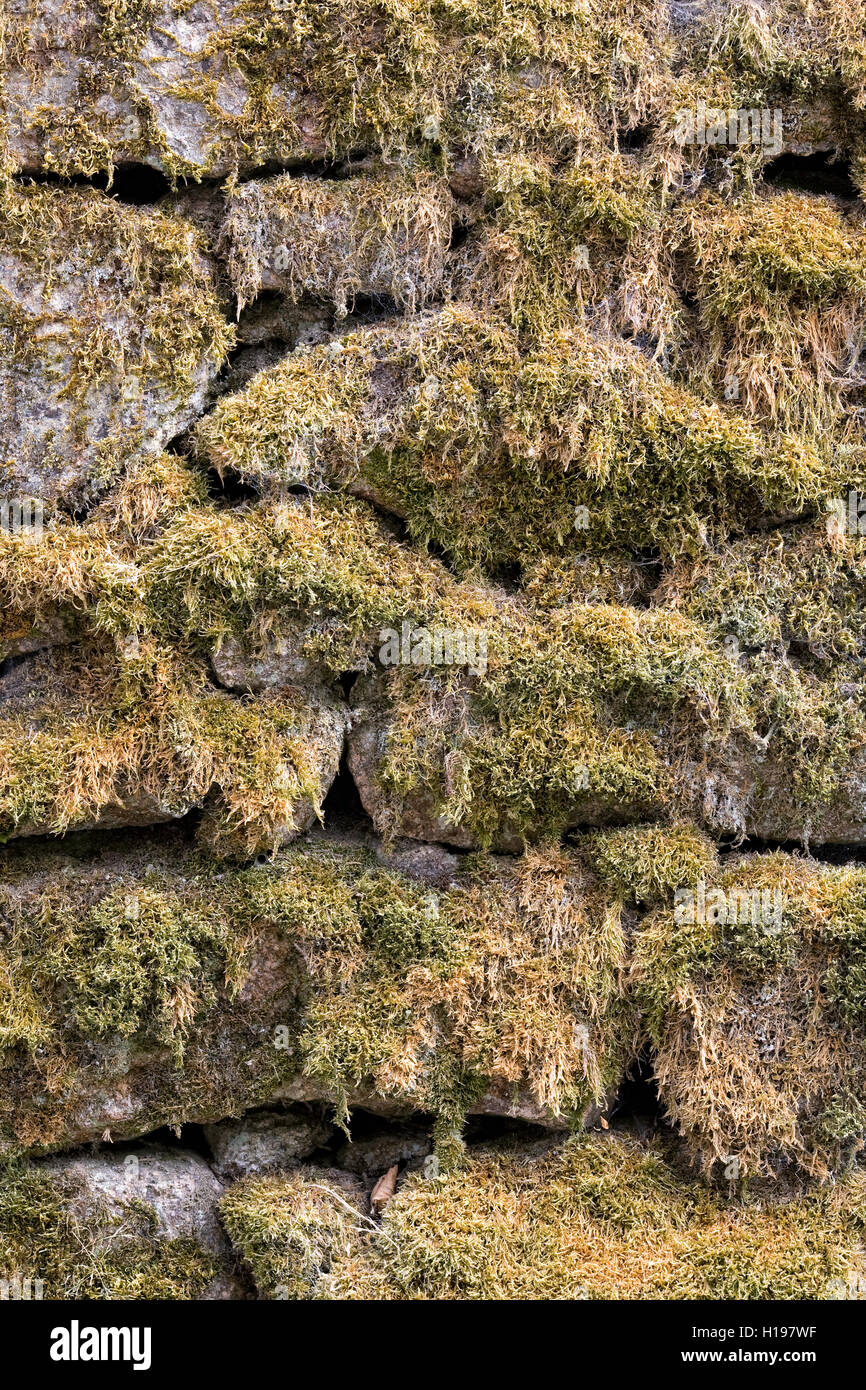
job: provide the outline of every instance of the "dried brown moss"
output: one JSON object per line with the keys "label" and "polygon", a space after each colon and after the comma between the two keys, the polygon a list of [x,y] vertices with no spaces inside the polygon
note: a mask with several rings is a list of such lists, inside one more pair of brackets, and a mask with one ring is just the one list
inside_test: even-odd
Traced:
{"label": "dried brown moss", "polygon": [[695,895],[695,902],[671,902],[652,913],[636,936],[631,978],[655,1048],[655,1070],[664,1105],[707,1169],[720,1162],[734,1178],[773,1172],[791,1163],[820,1178],[844,1170],[864,1141],[866,1114],[861,1100],[866,1059],[863,1028],[864,870],[856,865],[834,868],[778,853],[731,860],[722,871],[688,879],[679,886]]}

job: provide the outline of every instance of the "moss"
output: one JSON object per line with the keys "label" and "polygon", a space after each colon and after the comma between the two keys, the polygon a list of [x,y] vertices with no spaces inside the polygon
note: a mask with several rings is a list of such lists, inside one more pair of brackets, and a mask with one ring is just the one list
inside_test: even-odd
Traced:
{"label": "moss", "polygon": [[[84,594],[89,622],[114,634],[122,650],[133,635],[143,656],[127,679],[153,709],[166,701],[158,682],[178,681],[169,659],[179,642],[204,654],[230,634],[275,638],[290,630],[292,647],[331,672],[371,669],[385,627],[400,631],[403,622],[484,636],[487,643],[486,669],[470,674],[461,667],[393,667],[371,693],[373,705],[382,697],[388,730],[378,775],[387,804],[378,828],[393,830],[403,797],[424,793],[439,817],[470,830],[482,844],[515,835],[562,831],[586,795],[615,797],[642,815],[666,808],[672,796],[671,750],[704,756],[752,718],[740,673],[699,625],[668,609],[641,611],[626,604],[570,602],[552,611],[469,580],[458,583],[440,563],[395,542],[365,503],[328,494],[317,501],[268,502],[232,513],[180,506],[169,514],[161,531],[121,565],[98,523],[51,533],[39,547],[8,547],[4,579],[14,606],[42,612],[66,591],[71,601]],[[233,702],[208,696],[188,711],[198,742],[218,756],[221,745],[210,714],[239,725],[247,718],[279,724],[280,710],[260,700],[245,713]],[[252,774],[239,764],[230,773],[236,792],[221,779],[224,801],[255,806],[268,834],[281,809],[273,776],[263,768],[263,807],[246,784]],[[238,738],[236,747],[257,766],[252,739]]]}
{"label": "moss", "polygon": [[859,222],[844,215],[831,199],[790,192],[731,203],[709,194],[687,210],[685,238],[694,267],[688,285],[696,296],[704,370],[720,390],[725,381],[735,381],[737,394],[749,410],[794,428],[805,428],[815,434],[836,423],[845,392],[850,389],[848,365],[866,291],[866,245]]}
{"label": "moss", "polygon": [[[509,596],[470,577],[458,583],[442,564],[394,540],[368,505],[340,495],[266,501],[228,513],[155,488],[145,520],[122,519],[110,507],[130,507],[133,481],[85,523],[50,530],[39,545],[0,545],[0,578],[17,621],[45,624],[58,611],[84,610],[75,621],[114,637],[122,654],[138,645],[140,659],[120,662],[122,680],[111,679],[111,706],[147,714],[147,727],[169,699],[182,702],[175,714],[212,759],[153,784],[157,796],[187,784],[191,796],[216,762],[227,767],[234,744],[248,765],[236,764],[221,797],[230,818],[224,843],[231,852],[231,825],[241,830],[240,848],[270,840],[315,776],[318,756],[339,735],[322,696],[315,730],[302,710],[295,726],[279,702],[256,701],[246,708],[222,697],[190,698],[204,688],[201,663],[225,637],[281,642],[335,677],[348,670],[371,670],[384,627],[400,631],[402,623],[482,634],[488,642],[486,670],[469,676],[461,667],[394,668],[363,697],[388,727],[378,774],[384,800],[378,828],[389,833],[399,821],[401,800],[423,793],[439,818],[464,826],[482,842],[565,828],[586,794],[618,799],[628,818],[655,815],[679,801],[676,814],[690,813],[676,770],[683,760],[724,765],[731,755],[725,741],[737,732],[761,760],[769,755],[790,780],[797,816],[827,804],[863,732],[859,704],[850,695],[858,668],[801,660],[802,642],[856,645],[857,543],[841,555],[804,529],[791,548],[755,536],[721,552],[727,559],[684,562],[667,577],[649,612],[633,606],[625,577],[612,582],[617,603],[571,579],[553,607],[560,568],[541,587],[530,572],[524,594]],[[310,754],[291,757],[299,783],[281,788],[280,732],[293,726]],[[22,791],[29,806],[41,785],[29,753]],[[778,644],[780,615],[786,608],[795,661]],[[830,583],[839,598],[827,605],[820,587]],[[145,761],[159,755],[159,739],[144,748]],[[622,554],[615,551],[613,574],[623,574]],[[138,542],[127,526],[145,527]]]}
{"label": "moss", "polygon": [[836,535],[822,520],[816,524],[762,536],[749,537],[725,547],[712,557],[676,568],[664,581],[657,597],[701,624],[711,638],[730,652],[744,678],[763,755],[791,769],[795,792],[807,806],[828,805],[865,739],[860,688],[860,651],[864,636],[861,621],[863,582],[862,540],[857,536]]}
{"label": "moss", "polygon": [[261,1297],[294,1300],[313,1298],[318,1282],[334,1263],[339,1263],[357,1244],[362,1223],[369,1222],[360,1193],[346,1183],[344,1175],[326,1171],[267,1178],[247,1179],[231,1187],[219,1204],[220,1217],[233,1246],[244,1259]]}
{"label": "moss", "polygon": [[200,1296],[216,1272],[213,1257],[190,1238],[168,1238],[158,1233],[156,1215],[145,1203],[129,1202],[115,1209],[91,1199],[83,1211],[75,1182],[34,1167],[9,1167],[0,1177],[0,1279],[41,1280],[44,1299],[192,1300]]}
{"label": "moss", "polygon": [[354,857],[299,849],[276,872],[268,871],[252,884],[253,902],[291,933],[306,963],[310,983],[300,1044],[305,1070],[342,1098],[365,1082],[384,1095],[412,1095],[416,1105],[447,1116],[446,1132],[459,1127],[467,1096],[484,1087],[526,1087],[536,1102],[556,1113],[579,1111],[602,1096],[622,1069],[630,1042],[628,1016],[619,997],[618,974],[624,958],[619,917],[595,891],[576,859],[560,851],[539,852],[514,866],[483,859],[473,861],[456,887],[444,892],[424,889],[383,871],[364,870]]}
{"label": "moss", "polygon": [[477,564],[488,569],[553,551],[659,548],[664,556],[703,549],[711,537],[741,528],[763,511],[797,511],[828,496],[835,476],[811,449],[792,438],[766,437],[735,413],[701,401],[671,383],[635,349],[571,329],[543,336],[525,354],[507,325],[468,306],[449,306],[439,314],[406,327],[365,330],[321,347],[302,350],[254,379],[244,391],[219,403],[197,430],[198,449],[212,464],[267,483],[370,485],[384,505],[406,516],[413,538],[443,547],[462,568]]}
{"label": "moss", "polygon": [[215,920],[179,896],[175,898],[157,890],[144,888],[134,892],[108,894],[70,934],[70,939],[60,941],[45,966],[47,974],[67,975],[76,1029],[87,1038],[114,1034],[126,1038],[144,1030],[158,1042],[169,1043],[181,1061],[185,1036],[196,1021],[196,1013],[213,1007],[216,997],[215,980],[225,973],[228,943],[226,921]]}
{"label": "moss", "polygon": [[691,824],[637,826],[593,833],[581,838],[581,853],[601,879],[616,893],[633,899],[640,904],[655,904],[666,901],[676,888],[711,876],[717,871],[718,861],[715,846]]}
{"label": "moss", "polygon": [[741,1174],[776,1171],[793,1164],[818,1177],[842,1168],[863,1141],[861,1091],[864,1060],[862,1043],[864,894],[863,870],[857,866],[833,868],[779,853],[737,858],[704,881],[682,883],[695,895],[695,911],[684,901],[656,909],[637,932],[631,977],[656,1053],[655,1067],[663,1102],[706,1166],[736,1160]]}
{"label": "moss", "polygon": [[576,604],[548,614],[542,623],[507,614],[500,630],[491,625],[486,673],[479,679],[457,668],[392,668],[380,696],[371,695],[367,714],[373,723],[382,720],[381,759],[375,771],[384,797],[378,820],[382,833],[399,832],[403,799],[421,797],[444,824],[470,831],[481,844],[559,832],[580,820],[580,807],[607,799],[632,816],[666,810],[675,795],[669,766],[672,747],[684,759],[705,730],[704,754],[745,716],[735,669],[706,643],[702,630],[663,611],[644,612],[624,607]]}
{"label": "moss", "polygon": [[0,802],[0,831],[6,836],[43,830],[56,832],[98,821],[100,817],[181,814],[211,795],[206,833],[212,846],[223,853],[245,855],[269,848],[301,828],[310,806],[318,810],[323,792],[338,765],[345,720],[335,702],[322,690],[313,703],[291,689],[244,704],[208,687],[206,672],[181,654],[134,634],[114,652],[112,644],[90,643],[32,658],[25,688],[7,699],[0,725],[0,759],[4,784]]}
{"label": "moss", "polygon": [[415,309],[441,292],[445,254],[451,234],[451,198],[444,181],[420,178],[402,180],[396,175],[336,181],[284,176],[271,180],[245,183],[232,191],[221,236],[228,251],[228,269],[240,311],[264,285],[281,288],[295,302],[304,295],[317,295],[334,301],[339,316],[345,316],[349,302],[358,294],[388,297],[401,307]]}
{"label": "moss", "polygon": [[535,1156],[506,1149],[473,1152],[453,1175],[430,1179],[415,1173],[406,1177],[378,1227],[359,1218],[340,1194],[310,1174],[273,1178],[236,1186],[224,1198],[221,1209],[230,1237],[249,1264],[261,1295],[320,1299],[764,1299],[832,1298],[839,1283],[860,1264],[862,1174],[852,1178],[838,1190],[777,1203],[728,1201],[674,1175],[657,1152],[617,1135],[574,1138],[563,1147]]}

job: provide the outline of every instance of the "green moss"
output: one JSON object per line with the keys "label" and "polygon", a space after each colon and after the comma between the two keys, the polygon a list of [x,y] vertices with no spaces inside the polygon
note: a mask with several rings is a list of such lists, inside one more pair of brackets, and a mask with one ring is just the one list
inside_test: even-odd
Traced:
{"label": "green moss", "polygon": [[[368,506],[345,497],[326,495],[318,501],[269,502],[233,513],[181,506],[170,514],[161,532],[118,566],[99,525],[63,528],[38,547],[8,549],[4,579],[15,606],[41,612],[64,593],[85,593],[90,623],[113,633],[122,651],[133,634],[150,666],[127,663],[130,711],[144,698],[150,711],[166,699],[154,682],[177,684],[168,658],[179,642],[204,654],[230,634],[272,638],[289,629],[292,647],[332,672],[369,669],[382,646],[382,630],[409,624],[472,633],[487,642],[486,668],[471,674],[462,666],[392,667],[368,696],[383,705],[388,730],[379,775],[385,799],[379,829],[392,830],[402,797],[423,793],[440,818],[470,830],[480,842],[564,829],[587,797],[614,797],[642,816],[664,809],[672,797],[671,750],[703,756],[753,719],[740,673],[698,624],[665,607],[643,612],[625,603],[574,602],[550,611],[470,581],[457,582],[441,564],[393,541]],[[280,809],[274,777],[255,755],[272,721],[280,729],[281,709],[259,700],[246,711],[235,702],[209,696],[182,707],[196,746],[214,749],[208,767],[231,765],[232,787],[219,778],[228,805],[251,803],[268,835]],[[240,730],[254,709],[261,733],[224,742],[214,718]],[[301,788],[305,765],[295,763]],[[31,797],[31,775],[21,784]]]}
{"label": "green moss", "polygon": [[666,900],[676,888],[715,875],[718,862],[715,846],[691,824],[636,826],[589,834],[581,839],[581,853],[601,879],[620,896],[633,898],[638,904],[654,904]]}
{"label": "green moss", "polygon": [[138,891],[109,893],[71,933],[71,940],[59,942],[54,957],[46,965],[46,973],[68,974],[75,1025],[84,1037],[99,1037],[114,1034],[126,1038],[144,1030],[157,1041],[172,1045],[180,1061],[186,1034],[195,1022],[196,1013],[213,1008],[217,992],[215,983],[225,972],[227,949],[227,924],[183,899],[144,887]]}
{"label": "green moss", "polygon": [[358,1244],[358,1233],[367,1218],[360,1193],[340,1179],[342,1175],[326,1172],[244,1180],[230,1188],[219,1204],[220,1216],[230,1240],[246,1263],[261,1297],[296,1301],[314,1297],[317,1285],[334,1262],[339,1262]]}
{"label": "green moss", "polygon": [[12,1167],[0,1175],[0,1280],[40,1280],[45,1299],[191,1300],[200,1296],[216,1272],[213,1257],[188,1238],[167,1238],[158,1233],[156,1215],[146,1204],[131,1201],[115,1209],[90,1199],[83,1211],[75,1181],[40,1169]]}
{"label": "green moss", "polygon": [[797,511],[829,494],[833,474],[811,449],[792,438],[764,436],[731,411],[705,403],[674,385],[636,349],[571,329],[545,335],[524,353],[507,325],[468,306],[449,306],[440,314],[407,327],[364,330],[322,347],[305,349],[255,378],[244,391],[219,403],[197,430],[198,449],[212,464],[264,482],[367,484],[389,508],[406,516],[414,539],[443,547],[462,568],[477,564],[488,569],[548,552],[658,547],[665,556],[702,550],[712,536],[741,528],[763,511]]}

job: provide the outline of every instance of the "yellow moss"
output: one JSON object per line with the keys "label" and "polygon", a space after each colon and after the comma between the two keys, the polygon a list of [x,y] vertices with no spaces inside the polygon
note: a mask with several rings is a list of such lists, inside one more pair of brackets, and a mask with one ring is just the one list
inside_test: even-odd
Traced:
{"label": "yellow moss", "polygon": [[733,204],[709,193],[685,212],[683,237],[694,267],[685,284],[696,296],[699,319],[696,360],[721,395],[726,383],[750,412],[771,418],[789,428],[805,428],[815,433],[837,422],[856,352],[866,286],[866,240],[860,219],[842,213],[832,200],[793,192],[783,192]]}
{"label": "yellow moss", "polygon": [[337,1299],[605,1299],[833,1299],[862,1268],[863,1177],[860,1173],[835,1190],[778,1203],[724,1201],[693,1182],[677,1179],[657,1152],[618,1135],[575,1138],[563,1147],[535,1156],[507,1149],[473,1152],[452,1176],[433,1178],[410,1174],[387,1207],[380,1227],[365,1219],[340,1191],[315,1174],[284,1176],[238,1184],[222,1200],[221,1210],[230,1238],[250,1266],[261,1297]]}
{"label": "yellow moss", "polygon": [[241,394],[222,400],[196,431],[198,451],[215,466],[264,483],[368,485],[387,507],[406,517],[414,540],[436,542],[463,568],[532,560],[538,552],[658,547],[664,556],[703,549],[713,536],[746,526],[764,511],[799,511],[829,495],[834,473],[811,448],[790,437],[765,436],[737,414],[701,401],[673,384],[632,347],[572,329],[542,337],[525,354],[507,325],[464,304],[406,326],[363,330],[321,347],[302,350],[254,379]]}
{"label": "yellow moss", "polygon": [[87,643],[31,657],[26,688],[6,701],[0,725],[0,764],[3,788],[0,798],[0,835],[59,832],[131,810],[132,819],[182,814],[212,793],[207,837],[216,849],[244,855],[271,848],[297,830],[310,805],[317,811],[324,788],[338,765],[346,718],[325,690],[308,699],[289,689],[245,704],[209,687],[202,667],[135,635],[113,652],[110,645]]}
{"label": "yellow moss", "polygon": [[693,826],[686,823],[681,825],[638,826],[591,833],[581,838],[580,846],[582,855],[601,879],[617,893],[643,904],[665,901],[676,888],[714,874],[718,863],[716,849],[710,840]]}

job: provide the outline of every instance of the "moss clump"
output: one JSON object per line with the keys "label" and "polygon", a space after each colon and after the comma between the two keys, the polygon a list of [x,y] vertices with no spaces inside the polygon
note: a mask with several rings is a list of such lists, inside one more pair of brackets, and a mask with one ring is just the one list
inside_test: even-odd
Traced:
{"label": "moss clump", "polygon": [[864,1140],[863,1111],[859,1103],[866,1066],[863,1042],[863,967],[866,920],[866,878],[858,866],[831,868],[779,853],[731,860],[720,873],[680,885],[694,896],[657,909],[636,933],[631,980],[656,1052],[655,1069],[665,1106],[707,1168],[718,1162],[736,1164],[738,1175],[775,1172],[789,1164],[820,1177],[844,1169]]}
{"label": "moss clump", "polygon": [[131,1036],[144,1031],[157,1042],[171,1045],[178,1061],[182,1060],[184,1041],[198,1014],[213,1009],[217,996],[216,983],[226,972],[231,941],[225,919],[204,912],[204,904],[143,886],[135,892],[111,892],[87,913],[86,918],[58,940],[44,970],[61,979],[64,967],[68,970],[70,997],[76,1029],[85,1037]]}
{"label": "moss clump", "polygon": [[62,831],[101,820],[154,819],[181,814],[210,796],[205,833],[212,847],[223,853],[244,855],[271,848],[313,820],[339,763],[345,719],[336,701],[323,690],[310,700],[292,689],[244,703],[212,689],[201,666],[168,647],[134,634],[114,649],[112,644],[90,642],[32,657],[22,684],[7,697],[0,722],[0,765],[4,790],[0,796],[0,835]]}
{"label": "moss clump", "polygon": [[[5,931],[0,963],[0,1066],[4,1092],[0,1105],[0,1142],[5,1151],[45,1150],[101,1137],[106,1129],[119,1139],[198,1119],[215,1119],[266,1101],[299,1064],[291,1047],[275,1046],[278,1024],[296,1034],[298,969],[272,925],[244,911],[243,878],[168,841],[150,843],[100,835],[72,855],[19,845],[5,853],[0,894]],[[101,1123],[98,1096],[124,1095],[124,1115],[106,1111]]]}
{"label": "moss clump", "polygon": [[76,1180],[35,1168],[11,1167],[0,1176],[0,1280],[41,1281],[44,1299],[191,1300],[200,1297],[216,1271],[213,1257],[189,1237],[167,1238],[159,1233],[156,1215],[146,1204],[135,1201],[112,1207],[89,1198],[83,1208]]}
{"label": "moss clump", "polygon": [[415,310],[442,290],[445,256],[451,233],[451,197],[444,181],[429,178],[401,179],[397,176],[362,177],[340,182],[287,176],[242,184],[231,193],[221,238],[228,252],[228,269],[240,310],[263,288],[281,288],[293,301],[310,294],[333,300],[340,317],[357,294],[388,297],[400,306]]}
{"label": "moss clump", "polygon": [[491,627],[486,670],[480,677],[458,667],[393,667],[377,688],[359,693],[360,727],[377,730],[379,756],[373,772],[382,797],[375,814],[382,833],[400,832],[405,807],[427,805],[450,839],[455,827],[484,843],[508,844],[578,824],[587,807],[596,817],[615,804],[623,818],[637,818],[668,809],[676,793],[670,764],[688,757],[690,748],[706,758],[723,748],[728,731],[747,718],[736,668],[706,642],[703,630],[671,613],[595,604],[574,604],[547,613],[541,622],[517,608]]}
{"label": "moss clump", "polygon": [[246,1262],[261,1297],[296,1301],[315,1297],[318,1284],[333,1266],[341,1264],[359,1244],[359,1232],[372,1223],[366,1214],[363,1194],[339,1172],[307,1170],[302,1174],[244,1180],[231,1187],[219,1204],[220,1216],[231,1243]]}
{"label": "moss clump", "polygon": [[[760,740],[754,754],[788,770],[789,786],[776,790],[776,800],[790,806],[790,790],[806,808],[828,807],[866,740],[860,673],[861,650],[866,637],[862,617],[865,570],[862,538],[835,533],[835,516],[806,527],[745,538],[721,549],[713,555],[676,568],[665,579],[656,598],[695,620],[736,662],[747,689],[755,732]],[[778,824],[795,819],[788,811],[778,813]],[[837,505],[847,512],[847,489]]]}
{"label": "moss clump", "polygon": [[857,1175],[838,1188],[781,1203],[724,1201],[700,1185],[676,1178],[658,1153],[617,1135],[571,1139],[565,1146],[534,1157],[506,1149],[472,1153],[454,1174],[432,1179],[408,1175],[377,1228],[356,1215],[338,1192],[311,1176],[294,1175],[238,1185],[223,1199],[222,1212],[230,1237],[249,1264],[261,1295],[329,1299],[803,1299],[833,1298],[839,1283],[860,1266],[863,1211],[863,1176]]}
{"label": "moss clump", "polygon": [[545,335],[524,353],[506,324],[466,306],[453,306],[412,326],[366,330],[322,347],[306,349],[255,378],[244,391],[221,402],[197,430],[198,448],[211,463],[261,481],[372,487],[384,505],[406,516],[414,539],[443,547],[462,567],[532,561],[541,552],[658,547],[665,556],[703,548],[711,536],[742,527],[763,511],[797,511],[827,495],[833,475],[812,449],[791,438],[767,438],[735,413],[701,401],[673,384],[636,349],[571,329]]}
{"label": "moss clump", "polygon": [[676,888],[713,876],[718,868],[717,852],[712,842],[692,825],[685,823],[680,825],[637,826],[593,833],[582,838],[580,846],[582,855],[602,881],[618,894],[642,904],[655,904],[666,901]]}
{"label": "moss clump", "polygon": [[685,213],[689,250],[694,266],[690,289],[696,295],[705,372],[720,391],[725,381],[735,383],[737,396],[750,411],[816,433],[838,421],[843,394],[850,389],[850,360],[866,294],[866,243],[860,222],[843,214],[833,200],[789,192],[731,203],[709,193]]}
{"label": "moss clump", "polygon": [[23,1044],[33,1057],[48,1044],[62,1052],[69,1039],[63,1032],[94,1040],[113,1035],[124,1039],[140,1035],[172,1048],[177,1062],[182,1061],[184,1040],[193,1024],[217,1005],[220,988],[239,986],[239,934],[231,928],[225,904],[209,903],[203,882],[171,885],[154,869],[140,877],[113,883],[111,875],[103,875],[100,894],[91,902],[87,877],[83,875],[82,901],[76,901],[75,891],[62,884],[37,894],[32,903],[22,901],[13,881],[4,887],[4,914],[9,927],[3,953],[4,1013],[15,1022],[5,1030],[4,1045],[8,1051]]}
{"label": "moss clump", "polygon": [[580,1112],[603,1097],[626,1063],[631,1042],[628,1012],[620,997],[618,983],[624,948],[618,912],[594,887],[577,859],[559,850],[539,852],[514,863],[473,859],[452,889],[438,892],[365,865],[356,854],[299,849],[248,883],[252,912],[280,924],[306,961],[308,988],[300,1046],[304,1069],[340,1098],[366,1083],[385,1096],[412,1096],[415,1105],[440,1115],[443,1139],[461,1128],[463,1111],[481,1091],[491,1088],[506,1095],[522,1086],[535,1104],[554,1114]]}

